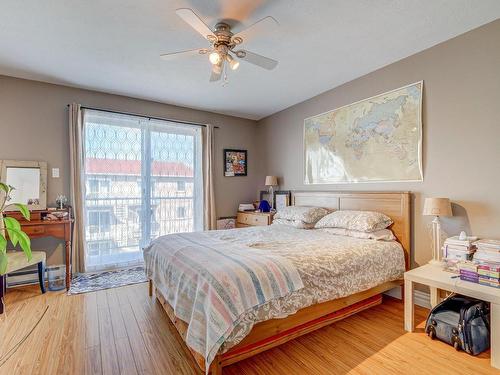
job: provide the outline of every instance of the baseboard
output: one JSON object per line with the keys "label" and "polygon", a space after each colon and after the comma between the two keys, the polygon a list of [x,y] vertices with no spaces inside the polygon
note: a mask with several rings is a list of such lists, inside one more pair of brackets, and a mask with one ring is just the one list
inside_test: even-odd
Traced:
{"label": "baseboard", "polygon": [[[426,292],[419,290],[414,290],[414,303],[419,306],[430,309],[431,308],[430,299],[430,294]],[[402,299],[402,295],[401,292],[402,288],[398,287],[396,287],[384,293],[385,294],[394,298],[401,299]]]}

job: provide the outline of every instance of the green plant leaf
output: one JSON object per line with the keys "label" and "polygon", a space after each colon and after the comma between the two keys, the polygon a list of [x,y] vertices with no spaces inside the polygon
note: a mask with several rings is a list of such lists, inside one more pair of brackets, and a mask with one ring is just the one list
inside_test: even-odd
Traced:
{"label": "green plant leaf", "polygon": [[9,236],[10,238],[12,232],[15,235],[20,246],[24,252],[28,260],[29,261],[30,261],[32,257],[31,250],[31,243],[30,239],[26,233],[25,233],[21,230],[14,229],[10,229]]}
{"label": "green plant leaf", "polygon": [[7,194],[9,191],[10,190],[8,185],[4,183],[0,182],[0,190],[2,190]]}
{"label": "green plant leaf", "polygon": [[7,269],[8,261],[6,253],[0,252],[0,275],[4,275],[6,273]]}
{"label": "green plant leaf", "polygon": [[0,235],[0,251],[1,253],[5,253],[7,244],[7,241],[5,237],[1,234]]}
{"label": "green plant leaf", "polygon": [[23,204],[17,203],[15,203],[14,206],[16,206],[19,210],[23,216],[26,220],[30,220],[30,212],[27,206]]}
{"label": "green plant leaf", "polygon": [[10,217],[5,217],[4,219],[5,227],[8,229],[14,229],[20,231],[21,229],[20,223],[14,218]]}
{"label": "green plant leaf", "polygon": [[19,234],[19,243],[26,256],[29,262],[32,258],[31,248],[31,244],[30,239],[27,234],[22,231],[19,231],[18,236]]}
{"label": "green plant leaf", "polygon": [[5,228],[9,236],[10,242],[14,245],[12,246],[16,246],[19,240],[18,232],[21,231],[21,227],[18,221],[15,219],[11,217],[6,217],[3,219],[5,224]]}

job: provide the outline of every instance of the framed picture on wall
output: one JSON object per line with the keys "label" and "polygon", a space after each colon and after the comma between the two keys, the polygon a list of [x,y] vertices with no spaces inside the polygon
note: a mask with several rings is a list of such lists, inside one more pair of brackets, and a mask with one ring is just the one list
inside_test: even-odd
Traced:
{"label": "framed picture on wall", "polygon": [[224,149],[224,176],[228,177],[241,176],[247,176],[247,167],[248,169],[247,160],[247,150]]}
{"label": "framed picture on wall", "polygon": [[291,192],[289,191],[276,191],[275,194],[275,202],[274,206],[277,211],[279,211],[286,207],[291,205]]}

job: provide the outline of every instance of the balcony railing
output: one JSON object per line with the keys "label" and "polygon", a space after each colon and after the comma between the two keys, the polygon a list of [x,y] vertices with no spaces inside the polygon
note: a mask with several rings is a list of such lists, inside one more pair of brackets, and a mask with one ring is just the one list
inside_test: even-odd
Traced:
{"label": "balcony railing", "polygon": [[163,196],[151,197],[150,233],[145,233],[142,223],[147,220],[142,212],[141,197],[97,197],[93,195],[88,195],[85,201],[86,215],[86,228],[87,256],[86,263],[88,267],[126,262],[142,261],[141,247],[148,245],[151,240],[159,236],[174,233],[193,231],[193,196]]}

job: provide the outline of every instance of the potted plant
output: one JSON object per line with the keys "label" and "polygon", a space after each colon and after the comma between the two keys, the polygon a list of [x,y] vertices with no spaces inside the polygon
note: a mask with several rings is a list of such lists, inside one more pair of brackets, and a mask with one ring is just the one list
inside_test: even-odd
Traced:
{"label": "potted plant", "polygon": [[10,203],[11,197],[11,193],[15,188],[0,181],[0,275],[4,275],[7,269],[7,264],[8,260],[6,252],[7,250],[7,235],[13,246],[20,245],[28,260],[31,260],[31,247],[30,240],[27,234],[21,230],[20,223],[15,218],[9,217],[4,217],[4,213],[10,209],[17,208],[26,220],[30,220],[30,213],[28,208],[26,205],[18,203]]}

